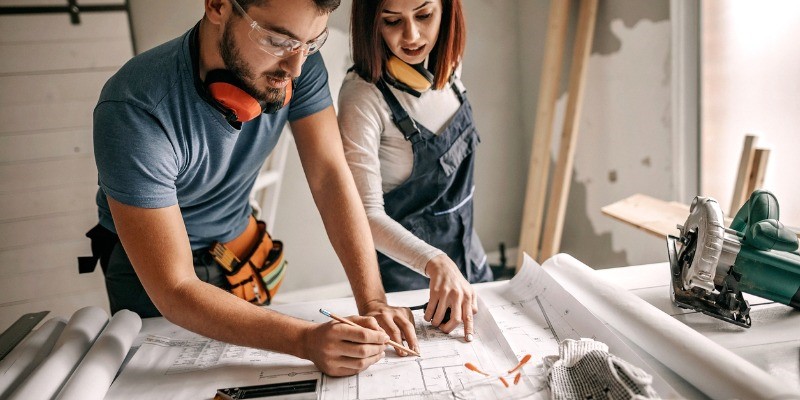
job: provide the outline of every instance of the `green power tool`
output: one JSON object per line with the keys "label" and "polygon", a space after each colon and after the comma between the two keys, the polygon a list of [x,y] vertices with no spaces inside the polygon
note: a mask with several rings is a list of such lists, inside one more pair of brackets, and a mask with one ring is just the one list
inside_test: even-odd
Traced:
{"label": "green power tool", "polygon": [[711,198],[696,196],[690,208],[690,215],[683,226],[677,225],[682,235],[678,238],[670,235],[667,240],[671,271],[671,298],[678,307],[695,310],[746,328],[751,327],[750,305],[743,297],[743,292],[788,305],[800,311],[800,257],[797,234],[779,222],[779,206],[776,198],[770,191],[756,190],[738,212],[729,227],[725,229],[722,210],[717,201]]}

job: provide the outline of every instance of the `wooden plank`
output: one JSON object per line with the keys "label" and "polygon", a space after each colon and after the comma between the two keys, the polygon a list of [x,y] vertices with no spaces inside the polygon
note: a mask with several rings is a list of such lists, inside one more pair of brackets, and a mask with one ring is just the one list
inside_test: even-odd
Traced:
{"label": "wooden plank", "polygon": [[757,148],[754,153],[751,171],[747,183],[747,199],[749,199],[750,194],[757,189],[763,188],[763,185],[765,176],[770,153],[770,149],[761,148]]}
{"label": "wooden plank", "polygon": [[[81,15],[81,23],[77,25],[72,24],[68,14],[27,14],[5,15],[0,16],[0,44],[24,42],[29,43],[85,41],[95,41],[101,36],[108,39],[115,38],[130,41],[130,33],[127,13],[120,11],[113,12],[87,13]],[[67,0],[63,0],[60,5],[65,5]]]}
{"label": "wooden plank", "polygon": [[[25,74],[45,72],[119,67],[131,58],[130,40],[126,38],[99,38],[92,41],[81,42],[43,43],[26,43],[0,44],[0,74]],[[47,62],[43,62],[46,58]]]}
{"label": "wooden plank", "polygon": [[[17,273],[21,270],[31,271],[38,271],[53,268],[60,268],[72,270],[77,270],[77,257],[91,255],[90,240],[84,236],[78,238],[72,237],[66,240],[43,242],[17,247],[0,251],[0,280],[5,282],[7,277]],[[49,260],[46,264],[40,261],[44,259]],[[84,231],[88,231],[91,227],[86,227]]]}
{"label": "wooden plank", "polygon": [[49,243],[54,241],[75,240],[85,237],[85,233],[92,227],[97,224],[97,211],[83,211],[72,214],[10,222],[0,223],[0,236],[3,240],[0,244],[0,251],[13,249],[24,246]]}
{"label": "wooden plank", "polygon": [[[669,202],[661,200],[642,194],[636,194],[601,208],[602,213],[662,239],[669,235],[680,235],[676,226],[684,224],[689,214],[690,206],[677,202]],[[724,223],[726,227],[730,226],[733,216],[724,216]],[[800,228],[791,228],[795,232],[800,240]]]}
{"label": "wooden plank", "polygon": [[551,1],[550,6],[542,70],[540,80],[540,88],[527,179],[517,263],[517,271],[523,265],[523,253],[529,254],[535,260],[538,255],[550,163],[550,152],[554,114],[561,75],[563,52],[569,18],[569,1]]}
{"label": "wooden plank", "polygon": [[[79,274],[76,266],[72,268],[53,268],[35,271],[28,271],[23,268],[16,274],[4,277],[4,290],[0,292],[0,304],[23,301],[32,301],[43,295],[57,297],[77,291],[105,290],[105,286],[102,272],[96,271],[89,274]],[[45,264],[51,260],[40,260]],[[69,281],[69,285],[64,284]]]}
{"label": "wooden plank", "polygon": [[93,157],[85,155],[75,157],[37,162],[31,162],[0,164],[0,194],[16,193],[34,189],[39,189],[51,187],[59,187],[70,184],[84,184],[97,183],[97,171]]}
{"label": "wooden plank", "polygon": [[93,156],[93,146],[92,133],[89,128],[80,128],[55,131],[38,132],[8,135],[0,135],[0,162],[5,163],[28,161],[41,161],[54,158],[60,158],[79,155],[88,156]]}
{"label": "wooden plank", "polygon": [[45,216],[72,213],[80,211],[96,211],[95,195],[98,189],[96,184],[88,183],[86,184],[77,184],[43,189],[12,193],[0,194],[0,217],[0,223],[17,220],[45,217]]}
{"label": "wooden plank", "polygon": [[97,100],[93,101],[83,101],[65,102],[52,106],[43,114],[43,106],[36,104],[12,105],[0,107],[0,134],[6,134],[10,133],[17,134],[21,132],[51,130],[86,127],[91,127],[93,120],[93,111]]}
{"label": "wooden plank", "polygon": [[559,251],[563,229],[563,224],[568,198],[582,105],[585,85],[587,67],[593,41],[598,5],[598,0],[582,0],[580,4],[579,16],[569,80],[568,100],[563,131],[548,204],[548,210],[544,227],[541,251],[538,258],[540,262],[554,255]]}
{"label": "wooden plank", "polygon": [[735,214],[747,200],[751,192],[747,188],[749,177],[751,174],[757,139],[755,135],[749,134],[745,136],[744,144],[740,158],[736,180],[732,199],[729,214]]}
{"label": "wooden plank", "polygon": [[62,317],[68,320],[73,313],[79,309],[88,306],[98,306],[105,309],[107,313],[109,309],[107,295],[104,289],[95,289],[90,291],[77,291],[67,294],[62,294],[58,296],[45,296],[33,301],[21,301],[0,305],[0,329],[5,329],[9,326],[20,316],[26,313],[47,310],[51,311],[46,318],[58,317]]}
{"label": "wooden plank", "polygon": [[685,223],[689,213],[689,206],[681,203],[664,201],[641,194],[636,194],[627,198],[601,208],[602,213],[633,226],[655,236],[664,238],[668,235],[680,235],[676,225]]}
{"label": "wooden plank", "polygon": [[19,105],[26,104],[49,105],[55,103],[79,101],[84,102],[97,102],[101,90],[106,81],[115,73],[118,67],[113,67],[106,70],[97,70],[66,73],[41,74],[33,75],[14,75],[0,76],[0,85],[3,89],[0,93],[0,106]]}

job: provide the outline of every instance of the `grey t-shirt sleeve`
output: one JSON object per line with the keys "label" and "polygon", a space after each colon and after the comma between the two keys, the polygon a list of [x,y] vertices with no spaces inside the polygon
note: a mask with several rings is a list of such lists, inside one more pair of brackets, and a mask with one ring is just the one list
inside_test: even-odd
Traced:
{"label": "grey t-shirt sleeve", "polygon": [[177,204],[176,181],[180,168],[175,149],[163,127],[151,114],[140,108],[124,102],[114,101],[106,101],[98,104],[94,111],[94,149],[100,187],[106,195],[124,204],[145,208],[161,208]]}
{"label": "grey t-shirt sleeve", "polygon": [[332,101],[328,84],[328,74],[321,54],[317,52],[308,57],[302,68],[301,75],[296,79],[292,96],[289,107],[288,121],[293,121],[298,120],[321,111],[331,105]]}

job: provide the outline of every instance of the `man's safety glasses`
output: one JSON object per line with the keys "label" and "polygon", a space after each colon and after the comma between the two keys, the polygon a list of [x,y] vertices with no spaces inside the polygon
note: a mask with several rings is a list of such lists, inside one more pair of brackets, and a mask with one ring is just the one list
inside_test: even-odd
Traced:
{"label": "man's safety glasses", "polygon": [[283,58],[288,57],[302,51],[305,57],[316,52],[320,49],[325,42],[328,36],[328,31],[327,26],[324,32],[311,42],[305,43],[273,31],[261,27],[250,17],[236,0],[229,0],[236,8],[249,22],[252,29],[249,34],[250,39],[263,51],[278,58]]}

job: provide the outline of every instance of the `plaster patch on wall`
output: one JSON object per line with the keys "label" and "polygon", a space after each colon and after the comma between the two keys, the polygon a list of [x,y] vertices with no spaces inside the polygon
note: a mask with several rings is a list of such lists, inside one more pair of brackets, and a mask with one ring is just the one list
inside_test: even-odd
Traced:
{"label": "plaster patch on wall", "polygon": [[[568,201],[567,214],[565,218],[564,239],[570,238],[562,242],[561,251],[569,254],[587,263],[594,268],[606,268],[604,267],[626,265],[627,255],[624,249],[617,251],[613,250],[613,242],[612,233],[608,231],[600,233],[596,233],[589,215],[586,202],[588,198],[587,194],[592,186],[590,183],[584,183],[577,181],[574,169],[570,189],[570,195]],[[600,251],[591,251],[590,247],[594,249],[603,249]]]}
{"label": "plaster patch on wall", "polygon": [[622,38],[612,30],[612,23],[618,20],[622,22],[626,28],[631,28],[644,19],[653,22],[668,21],[670,13],[668,1],[615,0],[601,2],[598,11],[596,24],[595,39],[592,49],[592,54],[608,55],[619,51],[622,44]]}
{"label": "plaster patch on wall", "polygon": [[[658,262],[667,259],[663,242],[601,214],[601,207],[636,193],[644,193],[657,198],[670,199],[672,194],[671,164],[671,136],[670,121],[663,118],[670,110],[670,78],[662,65],[670,56],[670,21],[653,22],[643,19],[629,28],[620,18],[611,23],[611,32],[622,41],[619,51],[610,55],[594,54],[590,56],[574,164],[574,175],[565,222],[562,251],[571,251],[573,255],[594,267],[601,267]],[[566,94],[558,102],[558,115],[563,115],[566,104]],[[563,117],[557,117],[556,133],[562,131]],[[608,171],[616,171],[616,182],[609,182]],[[554,149],[558,149],[558,143],[554,143]]]}
{"label": "plaster patch on wall", "polygon": [[[610,170],[608,174],[608,181],[611,183],[613,183],[617,181],[617,171],[615,170]],[[587,182],[589,181],[591,180],[587,180]]]}

